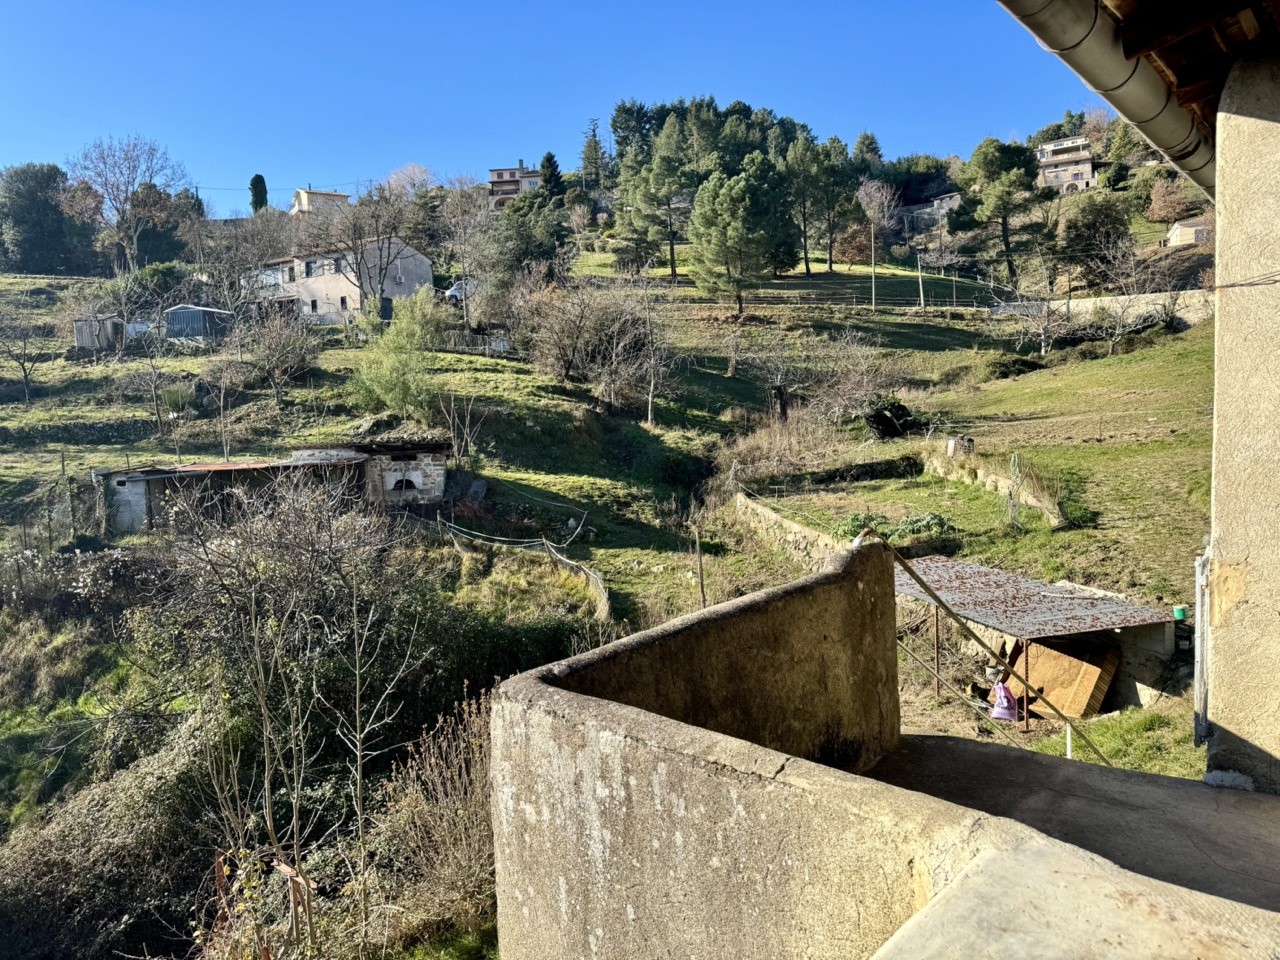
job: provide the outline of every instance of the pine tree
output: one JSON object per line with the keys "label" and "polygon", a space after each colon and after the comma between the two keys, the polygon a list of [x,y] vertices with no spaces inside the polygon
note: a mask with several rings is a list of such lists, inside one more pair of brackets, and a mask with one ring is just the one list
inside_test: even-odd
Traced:
{"label": "pine tree", "polygon": [[758,205],[753,198],[764,186],[757,181],[751,171],[745,170],[732,178],[717,170],[697,191],[688,236],[692,242],[691,273],[699,289],[713,296],[731,296],[735,299],[739,316],[744,313],[744,292],[759,285],[768,273],[767,257],[771,240],[765,223],[760,222]]}
{"label": "pine tree", "polygon": [[598,121],[594,118],[589,121],[588,129],[586,132],[581,157],[582,187],[588,192],[607,189],[611,185],[612,175],[612,164],[611,159],[601,143],[598,133]]}
{"label": "pine tree", "polygon": [[252,210],[255,214],[268,206],[268,191],[265,179],[261,173],[253,175],[249,183]]}
{"label": "pine tree", "polygon": [[812,197],[812,219],[816,227],[816,232],[825,244],[827,256],[827,272],[834,272],[835,242],[850,221],[853,210],[852,196],[856,182],[856,174],[846,145],[837,137],[833,137],[817,148],[817,164],[815,184]]}
{"label": "pine tree", "polygon": [[558,198],[563,196],[566,190],[557,160],[553,152],[548,151],[541,160],[540,167],[540,179],[541,185],[547,195],[553,198]]}
{"label": "pine tree", "polygon": [[885,164],[881,148],[875,135],[869,131],[863,131],[855,141],[852,152],[852,159],[857,172],[863,176],[875,173]]}
{"label": "pine tree", "polygon": [[806,276],[812,275],[809,257],[809,243],[815,203],[815,196],[819,187],[819,149],[809,136],[795,140],[786,152],[785,167],[789,179],[793,215],[800,232],[804,267]]}
{"label": "pine tree", "polygon": [[664,243],[667,247],[671,278],[673,282],[677,279],[675,244],[689,220],[694,192],[694,178],[683,162],[683,132],[681,122],[675,114],[670,114],[652,146],[650,159],[629,182],[625,195],[631,209],[631,218],[637,232],[653,243]]}

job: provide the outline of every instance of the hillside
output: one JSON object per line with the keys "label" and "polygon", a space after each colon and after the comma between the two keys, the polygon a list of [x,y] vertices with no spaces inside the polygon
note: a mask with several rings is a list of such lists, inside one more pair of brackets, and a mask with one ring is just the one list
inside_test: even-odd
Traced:
{"label": "hillside", "polygon": [[[1187,600],[1191,563],[1207,528],[1213,325],[1135,338],[1109,359],[1087,345],[1051,354],[1049,367],[1009,349],[982,310],[868,309],[866,272],[853,270],[810,280],[793,274],[773,282],[739,319],[681,286],[663,291],[656,308],[676,360],[647,425],[636,397],[614,407],[588,382],[562,382],[528,359],[489,357],[419,346],[395,355],[335,328],[325,331],[306,370],[275,391],[263,377],[250,377],[234,392],[224,423],[205,397],[216,362],[254,363],[252,353],[191,347],[94,359],[67,354],[65,335],[51,329],[28,404],[12,376],[0,382],[0,508],[8,595],[26,598],[0,612],[5,667],[0,670],[0,808],[15,838],[0,853],[37,865],[62,852],[85,804],[125,802],[147,756],[168,756],[196,698],[192,691],[160,695],[133,653],[115,643],[109,623],[147,623],[149,598],[116,595],[87,602],[78,576],[60,583],[59,572],[134,559],[168,563],[169,535],[101,540],[87,492],[90,470],[222,459],[225,427],[233,460],[269,459],[297,447],[400,432],[439,437],[449,434],[441,403],[471,404],[477,449],[466,465],[489,483],[482,504],[460,504],[453,522],[488,537],[567,539],[585,511],[584,531],[565,552],[601,575],[611,598],[611,621],[599,623],[584,584],[534,553],[463,547],[424,523],[412,528],[410,556],[391,549],[385,563],[411,563],[448,638],[432,655],[443,658],[418,701],[422,711],[440,710],[474,685],[698,609],[703,588],[710,604],[797,576],[804,565],[737,522],[728,500],[742,482],[800,521],[827,530],[878,514],[892,521],[935,515],[959,531],[958,553],[1049,579],[1067,577],[1164,604]],[[857,465],[936,450],[954,432],[975,437],[979,456],[996,465],[1015,455],[1058,495],[1073,524],[1055,531],[1034,511],[1021,510],[1014,528],[1007,503],[983,488],[931,478],[841,480]],[[892,389],[922,421],[911,437],[881,442],[855,416],[833,423],[814,414],[833,375],[848,376],[860,358],[874,390]],[[1183,702],[1176,699],[1146,719],[1115,724],[1115,752],[1136,767],[1186,774],[1199,764],[1183,730]],[[904,714],[912,727],[979,736],[965,707],[933,699],[932,682],[903,661]],[[490,944],[491,920],[431,929],[427,940]],[[420,421],[404,420],[386,398],[388,370],[413,399]],[[917,289],[916,276],[891,269],[878,281],[887,298]],[[48,285],[35,310],[52,321],[73,284]],[[797,407],[786,424],[769,413],[780,383],[793,393]],[[0,278],[0,297],[15,297],[31,284],[27,278]],[[191,776],[191,755],[175,755],[174,776]],[[926,296],[949,292],[950,280],[931,278]],[[125,734],[143,710],[154,727]],[[134,575],[127,561],[113,576]]]}

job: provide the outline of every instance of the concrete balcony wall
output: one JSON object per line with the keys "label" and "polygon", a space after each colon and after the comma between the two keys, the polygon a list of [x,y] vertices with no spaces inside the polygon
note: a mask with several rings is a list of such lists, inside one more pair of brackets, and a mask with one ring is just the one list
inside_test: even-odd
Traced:
{"label": "concrete balcony wall", "polygon": [[[1270,798],[1113,770],[950,738],[899,737],[892,570],[885,548],[874,544],[837,556],[824,572],[738,600],[510,680],[494,694],[491,768],[499,931],[503,960],[683,957],[717,960],[866,959],[884,946],[884,957],[978,956],[977,940],[996,950],[1029,938],[1045,956],[1093,958],[1126,956],[1249,958],[1280,939],[1279,804]],[[984,899],[995,877],[1003,884],[1000,899]]]}

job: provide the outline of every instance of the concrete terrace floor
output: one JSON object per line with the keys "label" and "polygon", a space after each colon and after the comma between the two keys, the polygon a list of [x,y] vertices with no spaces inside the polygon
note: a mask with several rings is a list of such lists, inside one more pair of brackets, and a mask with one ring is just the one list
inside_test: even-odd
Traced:
{"label": "concrete terrace floor", "polygon": [[934,796],[971,809],[1018,821],[1051,837],[1089,851],[1135,873],[1266,910],[1280,911],[1280,797],[1217,788],[1187,780],[1124,771],[948,736],[904,735],[900,746],[863,775],[902,788]]}

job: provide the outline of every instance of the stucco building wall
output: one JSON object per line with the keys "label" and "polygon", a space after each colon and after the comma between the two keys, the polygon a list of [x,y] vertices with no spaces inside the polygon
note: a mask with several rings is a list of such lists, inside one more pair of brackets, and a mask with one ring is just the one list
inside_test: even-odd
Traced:
{"label": "stucco building wall", "polygon": [[1207,762],[1211,770],[1234,770],[1250,776],[1258,789],[1280,793],[1280,696],[1275,685],[1280,674],[1280,539],[1277,535],[1276,491],[1280,473],[1280,435],[1273,422],[1280,405],[1280,300],[1275,286],[1257,280],[1280,273],[1280,247],[1275,238],[1280,204],[1280,80],[1280,60],[1238,63],[1232,70],[1221,100],[1217,129],[1217,214],[1214,436],[1212,471],[1210,613],[1207,659],[1209,741]]}

